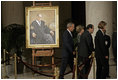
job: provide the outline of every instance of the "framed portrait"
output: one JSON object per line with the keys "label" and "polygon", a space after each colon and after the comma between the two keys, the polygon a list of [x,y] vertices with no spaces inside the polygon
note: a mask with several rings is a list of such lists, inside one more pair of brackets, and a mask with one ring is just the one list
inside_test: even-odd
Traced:
{"label": "framed portrait", "polygon": [[50,48],[59,47],[59,14],[58,12],[59,8],[58,6],[54,6],[46,7],[34,6],[36,7],[27,7],[25,8],[26,24],[26,48]]}

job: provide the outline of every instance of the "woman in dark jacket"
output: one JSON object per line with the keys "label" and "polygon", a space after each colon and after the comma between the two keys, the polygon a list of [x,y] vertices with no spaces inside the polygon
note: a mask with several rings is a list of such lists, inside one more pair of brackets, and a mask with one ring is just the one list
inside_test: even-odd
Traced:
{"label": "woman in dark jacket", "polygon": [[[79,50],[80,42],[80,38],[82,34],[84,31],[84,26],[78,25],[76,28],[77,36],[77,40],[76,47],[78,50],[78,54],[76,54],[76,58],[78,58]],[[77,73],[78,75],[78,79],[81,78],[79,74],[79,72]],[[78,64],[79,66],[79,62],[78,60]]]}
{"label": "woman in dark jacket", "polygon": [[84,31],[84,26],[79,25],[76,27],[77,37],[77,45],[76,43],[77,47],[79,47],[80,42],[80,38],[82,34]]}
{"label": "woman in dark jacket", "polygon": [[95,41],[95,50],[96,64],[97,65],[96,76],[97,79],[106,79],[108,67],[107,65],[108,55],[106,51],[105,43],[105,39],[104,35],[106,34],[104,34],[105,28],[107,23],[105,21],[101,21],[98,25],[99,30],[96,32]]}

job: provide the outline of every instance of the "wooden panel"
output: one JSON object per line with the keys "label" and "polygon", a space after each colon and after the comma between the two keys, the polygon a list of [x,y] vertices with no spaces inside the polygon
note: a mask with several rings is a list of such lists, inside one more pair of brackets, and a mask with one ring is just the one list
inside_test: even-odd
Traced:
{"label": "wooden panel", "polygon": [[53,52],[51,51],[36,51],[36,53],[31,55],[38,56],[52,56],[53,54]]}

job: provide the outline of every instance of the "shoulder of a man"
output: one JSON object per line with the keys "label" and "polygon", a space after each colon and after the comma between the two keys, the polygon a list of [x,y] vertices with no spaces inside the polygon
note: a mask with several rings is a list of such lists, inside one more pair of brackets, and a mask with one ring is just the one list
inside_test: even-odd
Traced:
{"label": "shoulder of a man", "polygon": [[35,20],[31,23],[37,23],[37,21]]}
{"label": "shoulder of a man", "polygon": [[63,34],[64,35],[68,35],[68,31],[66,29]]}
{"label": "shoulder of a man", "polygon": [[85,37],[89,35],[89,33],[90,32],[86,31],[81,35],[84,37]]}
{"label": "shoulder of a man", "polygon": [[37,23],[36,20],[34,20],[31,25],[35,25]]}

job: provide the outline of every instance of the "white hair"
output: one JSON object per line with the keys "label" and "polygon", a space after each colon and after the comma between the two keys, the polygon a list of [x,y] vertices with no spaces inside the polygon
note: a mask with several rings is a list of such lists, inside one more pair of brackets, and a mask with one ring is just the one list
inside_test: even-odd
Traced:
{"label": "white hair", "polygon": [[42,15],[40,14],[36,15],[41,18],[42,18]]}
{"label": "white hair", "polygon": [[72,26],[74,23],[71,22],[67,24],[67,28]]}

